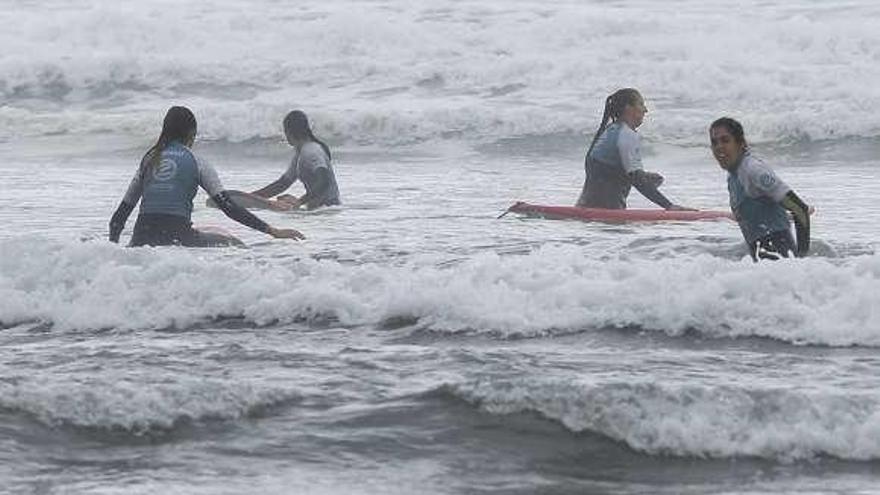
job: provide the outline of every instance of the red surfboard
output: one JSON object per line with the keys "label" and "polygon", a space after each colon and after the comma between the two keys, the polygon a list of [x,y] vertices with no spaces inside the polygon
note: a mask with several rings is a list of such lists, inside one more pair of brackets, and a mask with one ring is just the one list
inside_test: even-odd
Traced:
{"label": "red surfboard", "polygon": [[517,202],[506,211],[530,216],[551,219],[572,219],[586,221],[617,223],[624,222],[651,222],[674,221],[696,221],[726,219],[733,220],[733,215],[727,211],[713,211],[709,210],[693,211],[650,209],[615,209],[585,208],[569,206],[556,206],[538,205],[521,202]]}

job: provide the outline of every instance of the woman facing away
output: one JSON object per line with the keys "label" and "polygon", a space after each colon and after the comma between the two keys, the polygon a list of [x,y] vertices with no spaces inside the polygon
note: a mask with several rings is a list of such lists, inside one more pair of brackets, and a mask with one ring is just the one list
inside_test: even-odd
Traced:
{"label": "woman facing away", "polygon": [[187,107],[175,106],[169,109],[164,119],[161,133],[156,144],[147,151],[122,201],[111,218],[109,238],[112,242],[117,242],[131,212],[140,200],[141,205],[130,243],[131,246],[177,244],[190,247],[203,247],[242,244],[237,238],[217,233],[202,232],[193,228],[191,222],[192,202],[198,187],[202,187],[227,216],[242,224],[278,238],[303,239],[304,235],[293,229],[275,229],[233,202],[222,185],[214,168],[191,151],[197,131],[197,122],[192,112]]}
{"label": "woman facing away", "polygon": [[279,196],[278,200],[288,204],[294,209],[304,205],[310,210],[320,207],[340,204],[339,191],[331,161],[331,153],[327,145],[316,137],[311,129],[306,114],[299,110],[294,110],[285,117],[283,124],[285,135],[289,144],[294,147],[296,152],[287,170],[274,182],[249,194],[265,198],[269,198],[281,194],[298,180],[302,182],[306,193],[299,197],[288,195]]}
{"label": "woman facing away", "polygon": [[[712,151],[721,168],[728,172],[728,187],[731,209],[739,225],[753,260],[786,258],[791,253],[800,258],[808,254],[810,242],[810,220],[811,208],[762,161],[751,153],[746,141],[742,125],[732,118],[722,117],[713,122],[709,129]],[[795,224],[797,241],[792,238],[791,225],[787,211],[791,212]]]}
{"label": "woman facing away", "polygon": [[586,175],[584,185],[576,206],[590,208],[625,209],[627,196],[633,186],[647,198],[665,209],[676,210],[689,209],[674,204],[657,189],[663,183],[663,177],[657,173],[644,171],[640,153],[640,137],[636,130],[642,123],[647,110],[643,98],[639,92],[632,88],[622,88],[606,98],[602,120],[586,154],[585,161]]}

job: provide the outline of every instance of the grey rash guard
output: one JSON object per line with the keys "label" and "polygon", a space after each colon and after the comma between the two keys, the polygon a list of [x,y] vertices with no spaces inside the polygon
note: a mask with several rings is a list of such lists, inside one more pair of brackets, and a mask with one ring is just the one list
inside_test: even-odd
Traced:
{"label": "grey rash guard", "polygon": [[327,155],[319,144],[315,142],[307,142],[293,158],[289,167],[282,176],[281,180],[288,184],[288,187],[298,180],[302,181],[306,191],[306,207],[312,209],[322,206],[327,206],[340,204],[339,192],[333,168]]}
{"label": "grey rash guard", "polygon": [[653,202],[664,208],[669,208],[673,205],[655,186],[645,179],[640,150],[640,135],[623,122],[614,122],[603,131],[585,160],[585,180],[582,192],[577,202],[578,207],[617,209],[625,209],[631,186],[635,186],[640,192]]}

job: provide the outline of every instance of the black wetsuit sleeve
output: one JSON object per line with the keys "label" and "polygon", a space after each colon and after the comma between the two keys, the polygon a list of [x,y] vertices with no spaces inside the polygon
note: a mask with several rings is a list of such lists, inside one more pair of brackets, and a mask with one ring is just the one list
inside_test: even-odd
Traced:
{"label": "black wetsuit sleeve", "polygon": [[628,174],[630,181],[635,188],[648,199],[658,205],[665,209],[669,209],[673,205],[671,201],[662,194],[655,185],[651,182],[646,174],[639,169]]}
{"label": "black wetsuit sleeve", "polygon": [[111,218],[109,226],[109,239],[111,242],[118,243],[120,235],[129,217],[135,206],[122,200]]}
{"label": "black wetsuit sleeve", "polygon": [[244,208],[234,203],[227,193],[227,191],[223,191],[212,197],[212,199],[219,208],[230,218],[246,226],[265,233],[269,233],[270,226]]}
{"label": "black wetsuit sleeve", "polygon": [[252,193],[252,194],[266,198],[270,198],[279,195],[288,189],[295,181],[295,179],[289,177],[288,174],[284,174],[278,179],[272,183]]}
{"label": "black wetsuit sleeve", "polygon": [[796,233],[797,247],[796,256],[801,257],[806,256],[809,250],[810,244],[810,221],[809,206],[802,201],[793,191],[789,191],[785,196],[781,202],[782,206],[791,212],[795,226]]}

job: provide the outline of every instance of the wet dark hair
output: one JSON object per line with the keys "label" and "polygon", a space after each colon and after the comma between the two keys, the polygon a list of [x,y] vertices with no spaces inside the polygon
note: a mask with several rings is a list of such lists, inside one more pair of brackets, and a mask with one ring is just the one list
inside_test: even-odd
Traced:
{"label": "wet dark hair", "polygon": [[711,131],[717,128],[722,127],[726,128],[738,143],[744,147],[748,147],[744,134],[743,126],[735,119],[728,117],[722,117],[712,122],[709,128],[710,135],[711,135]]}
{"label": "wet dark hair", "polygon": [[642,98],[641,94],[634,88],[622,88],[609,95],[606,99],[601,123],[592,140],[587,152],[587,156],[591,152],[597,141],[608,125],[609,121],[616,122],[621,116],[626,106],[634,104]]}
{"label": "wet dark hair", "polygon": [[310,127],[308,119],[305,113],[300,110],[295,110],[288,113],[285,117],[283,123],[285,131],[297,138],[310,140],[315,142],[321,146],[329,159],[333,159],[328,146],[314,135]]}
{"label": "wet dark hair", "polygon": [[191,136],[195,135],[197,128],[197,124],[195,116],[188,108],[181,106],[173,106],[167,112],[164,118],[162,130],[157,141],[144,155],[140,172],[142,178],[147,178],[146,172],[150,169],[155,170],[161,162],[161,153],[171,142],[176,141],[184,142]]}

